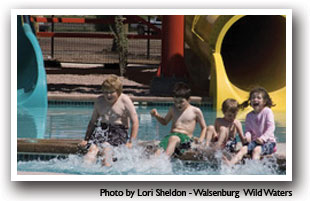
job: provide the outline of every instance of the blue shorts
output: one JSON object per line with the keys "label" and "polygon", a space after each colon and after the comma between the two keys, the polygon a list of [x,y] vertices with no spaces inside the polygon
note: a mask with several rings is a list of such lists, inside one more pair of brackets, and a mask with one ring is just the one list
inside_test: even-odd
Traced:
{"label": "blue shorts", "polygon": [[254,141],[253,141],[248,144],[248,154],[252,155],[252,151],[253,151],[255,147],[260,146],[262,147],[261,155],[268,155],[274,153],[276,150],[276,143],[274,142],[267,142],[263,144],[262,145],[257,143]]}

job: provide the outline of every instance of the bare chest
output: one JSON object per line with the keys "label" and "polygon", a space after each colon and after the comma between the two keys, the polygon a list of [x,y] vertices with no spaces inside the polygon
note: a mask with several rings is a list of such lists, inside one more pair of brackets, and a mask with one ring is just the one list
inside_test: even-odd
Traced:
{"label": "bare chest", "polygon": [[191,110],[186,110],[183,112],[176,112],[173,118],[173,121],[177,123],[188,124],[188,123],[192,123],[196,122],[196,114]]}
{"label": "bare chest", "polygon": [[236,127],[234,123],[232,122],[228,122],[223,119],[220,119],[216,129],[218,133],[219,131],[221,126],[223,126],[227,128],[228,129],[228,133],[231,135],[234,135],[236,132]]}
{"label": "bare chest", "polygon": [[111,105],[102,105],[98,110],[99,114],[103,119],[103,121],[112,122],[125,118],[127,114],[125,106],[123,104],[116,102],[115,104]]}

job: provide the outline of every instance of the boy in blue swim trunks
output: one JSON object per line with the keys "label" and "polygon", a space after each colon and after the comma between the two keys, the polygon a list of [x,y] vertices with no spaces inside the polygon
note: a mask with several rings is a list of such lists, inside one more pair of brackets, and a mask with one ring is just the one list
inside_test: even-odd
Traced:
{"label": "boy in blue swim trunks", "polygon": [[211,147],[215,149],[225,149],[226,151],[233,152],[235,151],[237,143],[236,137],[236,133],[238,133],[240,139],[243,144],[245,144],[246,140],[243,133],[241,121],[237,120],[236,118],[239,108],[238,102],[234,99],[229,98],[225,100],[222,104],[222,111],[225,117],[220,118],[216,118],[214,125],[208,126],[206,136],[206,147]]}
{"label": "boy in blue swim trunks", "polygon": [[198,107],[192,106],[189,102],[191,91],[187,84],[183,83],[178,83],[174,86],[173,93],[174,105],[170,107],[168,113],[163,117],[159,115],[156,109],[151,110],[150,114],[156,118],[159,123],[166,126],[172,119],[172,124],[170,134],[164,137],[161,141],[159,145],[169,157],[174,153],[179,154],[190,148],[190,145],[193,137],[193,133],[197,122],[198,122],[201,128],[200,136],[197,143],[201,143],[204,140],[207,127],[202,113]]}

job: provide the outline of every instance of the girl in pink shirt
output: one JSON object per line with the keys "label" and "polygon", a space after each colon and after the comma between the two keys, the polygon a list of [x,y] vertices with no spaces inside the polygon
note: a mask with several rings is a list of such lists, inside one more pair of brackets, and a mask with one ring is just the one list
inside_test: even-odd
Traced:
{"label": "girl in pink shirt", "polygon": [[230,161],[224,156],[224,161],[228,164],[234,164],[241,160],[245,154],[250,154],[252,157],[252,159],[260,159],[260,155],[266,155],[274,153],[276,150],[276,142],[274,134],[275,129],[274,116],[272,111],[270,108],[274,105],[267,91],[263,88],[254,88],[250,93],[249,99],[243,103],[242,102],[241,108],[245,108],[250,105],[253,109],[253,111],[249,112],[246,117],[245,124],[245,135],[248,145],[243,146],[237,154]]}

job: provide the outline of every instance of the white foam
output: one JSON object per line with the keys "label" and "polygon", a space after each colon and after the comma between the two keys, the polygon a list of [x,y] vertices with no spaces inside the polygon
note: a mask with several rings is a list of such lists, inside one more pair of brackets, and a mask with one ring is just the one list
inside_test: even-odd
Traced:
{"label": "white foam", "polygon": [[117,157],[117,161],[112,163],[111,167],[103,167],[99,158],[96,164],[90,164],[84,163],[82,156],[76,155],[69,155],[69,157],[65,159],[54,159],[47,161],[41,161],[37,160],[33,161],[22,161],[18,162],[18,171],[49,172],[76,174],[125,175],[129,174],[133,175],[137,174],[144,175],[180,174],[181,175],[195,174],[204,175],[272,175],[279,174],[277,171],[278,167],[275,161],[267,158],[259,161],[250,160],[246,159],[244,164],[238,164],[232,167],[222,164],[222,153],[218,151],[215,155],[215,160],[211,161],[206,160],[197,162],[189,161],[182,161],[178,159],[174,159],[170,160],[165,154],[160,154],[159,156],[151,155],[147,155],[143,146],[134,146],[130,149],[124,146],[121,146],[114,149],[113,157]]}

